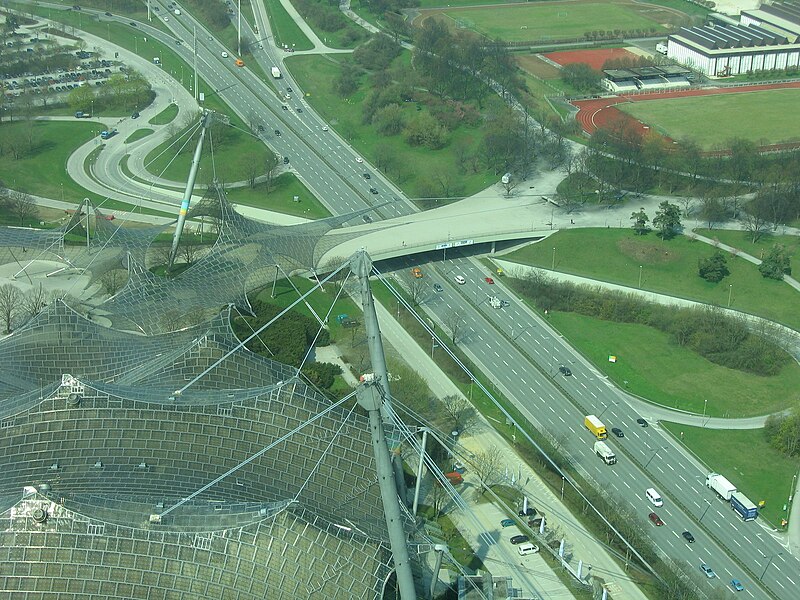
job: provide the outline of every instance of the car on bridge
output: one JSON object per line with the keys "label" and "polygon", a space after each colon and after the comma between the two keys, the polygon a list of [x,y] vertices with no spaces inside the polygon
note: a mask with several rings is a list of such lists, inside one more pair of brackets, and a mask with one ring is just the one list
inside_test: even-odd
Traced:
{"label": "car on bridge", "polygon": [[516,522],[512,519],[506,518],[501,521],[501,527],[505,528],[506,527],[514,526]]}

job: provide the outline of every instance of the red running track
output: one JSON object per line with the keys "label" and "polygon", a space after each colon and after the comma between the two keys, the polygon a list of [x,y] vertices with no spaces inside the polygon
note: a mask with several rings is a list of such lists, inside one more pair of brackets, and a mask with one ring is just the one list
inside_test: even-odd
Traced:
{"label": "red running track", "polygon": [[570,102],[580,110],[575,117],[586,133],[591,134],[599,128],[619,119],[627,119],[640,128],[643,134],[648,130],[647,126],[616,108],[615,105],[625,102],[636,102],[693,96],[699,96],[716,94],[743,93],[775,89],[792,88],[800,88],[800,82],[792,82],[783,84],[756,85],[731,88],[723,88],[686,90],[674,91],[644,95],[627,95],[598,99],[574,101]]}

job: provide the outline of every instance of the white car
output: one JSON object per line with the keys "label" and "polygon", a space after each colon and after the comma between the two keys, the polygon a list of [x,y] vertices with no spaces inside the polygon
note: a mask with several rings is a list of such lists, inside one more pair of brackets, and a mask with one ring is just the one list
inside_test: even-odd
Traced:
{"label": "white car", "polygon": [[463,285],[467,282],[465,277],[461,275],[458,275],[454,277],[454,281],[459,285]]}
{"label": "white car", "polygon": [[225,51],[224,50],[221,54],[222,58],[228,58],[229,56],[227,52]]}
{"label": "white car", "polygon": [[356,157],[356,162],[359,163],[363,163],[363,159],[360,157]]}
{"label": "white car", "polygon": [[323,126],[321,130],[326,132],[330,130],[329,129],[327,126]]}

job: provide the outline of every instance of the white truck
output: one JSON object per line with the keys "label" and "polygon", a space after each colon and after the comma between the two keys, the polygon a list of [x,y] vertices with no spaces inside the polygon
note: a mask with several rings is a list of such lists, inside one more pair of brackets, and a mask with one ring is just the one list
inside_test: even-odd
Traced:
{"label": "white truck", "polygon": [[708,473],[706,480],[706,486],[711,489],[725,501],[730,501],[731,494],[737,491],[736,487],[722,475],[715,473]]}
{"label": "white truck", "polygon": [[596,441],[593,447],[596,454],[599,457],[608,465],[615,464],[617,461],[616,456],[611,448],[603,441]]}
{"label": "white truck", "polygon": [[279,68],[275,66],[274,66],[272,67],[271,68],[271,72],[272,76],[276,79],[280,79],[282,76],[281,72]]}
{"label": "white truck", "polygon": [[666,42],[660,42],[656,44],[655,50],[659,53],[663,55],[667,55],[668,51],[668,47]]}

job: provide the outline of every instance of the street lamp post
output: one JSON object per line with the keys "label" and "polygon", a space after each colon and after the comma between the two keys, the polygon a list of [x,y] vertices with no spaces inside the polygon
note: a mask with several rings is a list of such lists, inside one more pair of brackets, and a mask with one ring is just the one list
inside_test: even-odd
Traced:
{"label": "street lamp post", "polygon": [[710,502],[706,499],[703,500],[705,501],[707,505],[698,522],[702,523],[703,518],[706,514],[708,510],[711,506],[711,502]]}
{"label": "street lamp post", "polygon": [[783,553],[784,552],[779,552],[770,556],[764,569],[764,570],[759,578],[759,581],[763,581],[763,577],[765,576],[767,570],[775,556],[782,555]]}
{"label": "street lamp post", "polygon": [[555,259],[556,251],[556,247],[553,247],[552,262],[551,270],[554,270],[555,266]]}
{"label": "street lamp post", "polygon": [[564,494],[565,478],[566,477],[562,476],[561,496],[561,498],[562,502],[563,500]]}
{"label": "street lamp post", "polygon": [[641,290],[642,280],[643,265],[640,265],[639,267],[639,271],[638,288],[640,288]]}
{"label": "street lamp post", "polygon": [[702,426],[705,427],[706,421],[705,422],[707,403],[707,399],[704,399],[703,418],[702,416],[703,422]]}
{"label": "street lamp post", "polygon": [[657,448],[654,452],[653,454],[644,466],[644,469],[648,469],[647,468],[652,461],[656,456],[660,450],[664,449],[666,448]]}
{"label": "street lamp post", "polygon": [[729,284],[729,292],[727,306],[729,307],[731,306],[732,292],[732,284]]}

